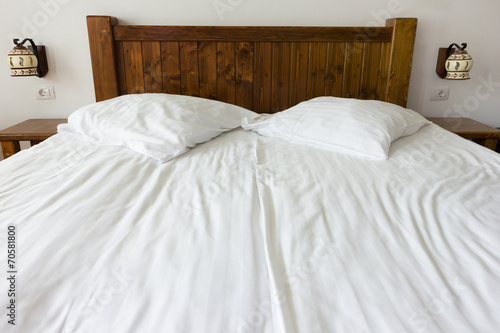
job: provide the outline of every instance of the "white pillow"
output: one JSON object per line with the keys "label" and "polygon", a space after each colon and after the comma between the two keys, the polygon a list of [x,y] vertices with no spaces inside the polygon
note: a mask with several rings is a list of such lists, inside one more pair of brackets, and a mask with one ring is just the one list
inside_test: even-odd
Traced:
{"label": "white pillow", "polygon": [[[123,146],[153,158],[163,163],[172,159],[184,153],[197,144],[205,142],[219,135],[223,132],[239,127],[243,118],[253,119],[258,114],[237,106],[217,101],[188,96],[164,94],[132,94],[122,96],[83,107],[71,114],[68,119],[68,124],[72,130],[99,144]],[[69,130],[62,125],[58,130]]]}
{"label": "white pillow", "polygon": [[295,143],[337,152],[343,152],[355,154],[359,156],[380,159],[387,159],[391,143],[399,137],[411,135],[424,125],[430,122],[416,112],[393,104],[374,100],[364,100],[330,97],[319,97],[301,103],[286,110],[270,115],[263,115],[256,118],[244,118],[241,126],[246,130],[252,130],[264,136],[278,138]]}

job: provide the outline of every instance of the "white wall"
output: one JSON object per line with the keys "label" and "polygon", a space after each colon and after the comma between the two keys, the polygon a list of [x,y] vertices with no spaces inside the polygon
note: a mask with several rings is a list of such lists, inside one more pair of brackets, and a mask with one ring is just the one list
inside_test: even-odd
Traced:
{"label": "white wall", "polygon": [[[383,25],[386,17],[417,17],[419,20],[408,106],[427,116],[466,116],[500,128],[500,45],[496,36],[500,31],[500,2],[493,0],[461,1],[453,0],[287,0],[96,0],[26,0],[3,2],[0,17],[0,49],[6,55],[13,48],[12,36],[32,37],[36,43],[46,45],[50,70],[46,78],[11,78],[7,64],[0,66],[0,129],[29,118],[65,117],[79,107],[94,102],[94,96],[85,16],[91,14],[116,16],[121,23],[133,24],[196,25],[292,25],[319,26],[342,25],[354,26]],[[435,70],[438,48],[454,43],[468,42],[468,52],[473,56],[475,63],[468,81],[446,81],[437,77]],[[56,100],[35,100],[34,87],[53,84],[56,95]],[[450,97],[448,101],[429,101],[430,88],[437,86],[450,86]]]}

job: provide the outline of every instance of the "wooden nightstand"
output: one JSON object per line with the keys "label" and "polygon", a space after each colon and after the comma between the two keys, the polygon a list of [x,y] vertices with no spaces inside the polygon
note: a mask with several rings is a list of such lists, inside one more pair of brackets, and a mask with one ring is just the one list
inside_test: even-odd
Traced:
{"label": "wooden nightstand", "polygon": [[497,140],[500,139],[500,130],[468,118],[444,118],[428,117],[427,119],[443,128],[452,132],[466,139],[477,139],[474,141],[495,151],[497,144]]}
{"label": "wooden nightstand", "polygon": [[63,123],[67,122],[67,119],[30,119],[0,131],[0,141],[4,158],[7,158],[20,151],[20,141],[30,141],[31,145],[35,145],[44,140],[57,133],[57,125]]}

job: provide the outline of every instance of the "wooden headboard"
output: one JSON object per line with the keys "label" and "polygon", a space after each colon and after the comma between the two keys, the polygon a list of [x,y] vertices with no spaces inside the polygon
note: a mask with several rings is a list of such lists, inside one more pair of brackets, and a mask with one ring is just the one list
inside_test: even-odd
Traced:
{"label": "wooden headboard", "polygon": [[238,105],[260,113],[271,113],[285,109],[305,100],[319,96],[332,96],[382,100],[406,107],[417,21],[413,18],[398,18],[386,20],[386,27],[238,27],[216,26],[144,26],[118,25],[116,18],[105,16],[88,16],[87,21],[96,99],[100,101],[126,94],[137,93],[165,93],[191,95],[218,100]]}

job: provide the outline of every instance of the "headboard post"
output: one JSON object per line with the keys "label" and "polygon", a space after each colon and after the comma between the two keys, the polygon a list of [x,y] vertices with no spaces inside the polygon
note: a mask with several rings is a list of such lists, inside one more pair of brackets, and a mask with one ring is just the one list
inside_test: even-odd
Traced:
{"label": "headboard post", "polygon": [[87,16],[87,22],[89,38],[93,75],[96,99],[97,102],[119,96],[114,41],[112,27],[117,24],[117,19],[109,16]]}
{"label": "headboard post", "polygon": [[417,22],[417,18],[395,18],[386,20],[386,26],[393,28],[392,40],[390,54],[390,59],[386,97],[386,101],[395,104],[406,107],[410,79]]}

